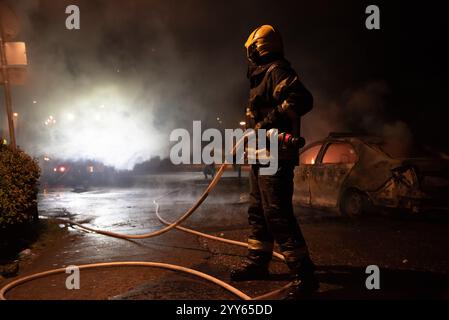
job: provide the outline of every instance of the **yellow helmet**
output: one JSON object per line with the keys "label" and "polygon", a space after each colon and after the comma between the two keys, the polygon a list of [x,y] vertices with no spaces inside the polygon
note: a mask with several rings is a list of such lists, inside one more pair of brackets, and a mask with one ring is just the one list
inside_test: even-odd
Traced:
{"label": "yellow helmet", "polygon": [[254,53],[260,57],[264,56],[271,53],[283,54],[283,44],[281,36],[271,25],[262,25],[252,32],[245,44],[245,48],[247,49],[247,57],[252,60],[254,59]]}

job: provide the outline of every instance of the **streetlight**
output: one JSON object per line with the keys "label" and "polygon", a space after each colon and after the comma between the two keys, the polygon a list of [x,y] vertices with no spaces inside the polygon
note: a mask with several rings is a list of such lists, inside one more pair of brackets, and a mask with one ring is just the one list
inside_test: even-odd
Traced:
{"label": "streetlight", "polygon": [[53,125],[56,124],[56,120],[51,114],[45,122],[44,121],[45,126]]}
{"label": "streetlight", "polygon": [[15,112],[13,114],[13,120],[15,132],[15,136],[16,140],[19,140],[19,113]]}
{"label": "streetlight", "polygon": [[[1,78],[0,83],[4,89],[4,95],[6,112],[8,123],[10,144],[13,150],[16,151],[16,142],[14,126],[14,118],[12,110],[12,99],[11,86],[24,84],[27,62],[25,42],[11,42],[12,39],[16,37],[19,32],[19,21],[14,11],[7,5],[2,2],[0,4],[0,74]],[[20,76],[11,76],[11,74],[17,72]]]}

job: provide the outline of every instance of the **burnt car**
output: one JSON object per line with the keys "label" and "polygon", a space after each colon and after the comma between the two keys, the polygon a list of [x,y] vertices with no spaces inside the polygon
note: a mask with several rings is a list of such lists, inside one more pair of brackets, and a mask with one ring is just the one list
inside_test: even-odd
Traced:
{"label": "burnt car", "polygon": [[315,208],[326,208],[335,210],[346,216],[358,216],[364,213],[376,211],[375,208],[384,208],[403,209],[409,212],[418,212],[435,209],[444,209],[448,208],[449,188],[449,163],[447,159],[416,158],[398,159],[392,157],[384,151],[382,138],[342,133],[331,133],[326,139],[309,144],[300,153],[300,166],[296,168],[294,201],[300,205]]}

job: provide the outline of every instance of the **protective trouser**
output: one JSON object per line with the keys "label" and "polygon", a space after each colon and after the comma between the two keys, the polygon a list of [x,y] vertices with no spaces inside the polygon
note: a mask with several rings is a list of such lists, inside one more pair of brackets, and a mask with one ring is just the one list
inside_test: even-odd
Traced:
{"label": "protective trouser", "polygon": [[304,238],[293,211],[292,201],[294,186],[294,166],[290,164],[284,164],[280,163],[277,173],[273,175],[259,175],[259,165],[252,165],[250,172],[250,206],[248,210],[248,217],[251,230],[248,240],[248,258],[253,262],[259,264],[266,264],[271,261],[274,241],[277,242],[289,268],[294,275],[308,274],[314,271],[315,267],[309,256],[308,249]]}

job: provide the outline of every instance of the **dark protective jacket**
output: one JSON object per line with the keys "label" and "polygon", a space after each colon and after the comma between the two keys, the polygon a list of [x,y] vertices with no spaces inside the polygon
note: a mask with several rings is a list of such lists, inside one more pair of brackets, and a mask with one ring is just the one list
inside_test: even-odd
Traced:
{"label": "dark protective jacket", "polygon": [[[284,59],[276,59],[271,62],[257,66],[250,66],[248,70],[248,76],[250,83],[250,92],[249,103],[246,111],[247,123],[248,128],[263,129],[278,129],[279,133],[285,132],[297,137],[300,137],[300,127],[301,117],[311,110],[313,106],[313,98],[311,94],[300,81],[298,76],[291,66],[289,62]],[[297,164],[298,151],[288,154],[279,153],[279,160],[291,160]]]}

